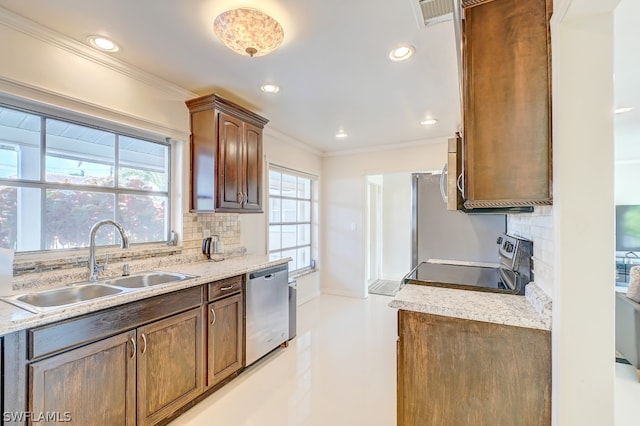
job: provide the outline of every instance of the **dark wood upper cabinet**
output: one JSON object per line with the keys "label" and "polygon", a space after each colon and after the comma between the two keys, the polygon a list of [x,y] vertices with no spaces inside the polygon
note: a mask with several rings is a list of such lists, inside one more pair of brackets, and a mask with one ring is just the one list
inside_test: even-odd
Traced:
{"label": "dark wood upper cabinet", "polygon": [[268,120],[248,110],[217,95],[213,94],[185,102],[190,111],[191,133],[191,210],[198,211],[241,212],[262,212],[262,139],[263,129]]}
{"label": "dark wood upper cabinet", "polygon": [[465,208],[481,208],[547,205],[552,203],[551,132],[551,62],[549,21],[552,11],[552,0],[462,0],[463,14],[462,35],[463,95],[463,146],[465,194]]}

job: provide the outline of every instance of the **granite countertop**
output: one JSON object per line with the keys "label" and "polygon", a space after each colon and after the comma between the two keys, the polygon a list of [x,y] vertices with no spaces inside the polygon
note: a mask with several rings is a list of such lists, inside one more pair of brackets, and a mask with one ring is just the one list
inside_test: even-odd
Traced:
{"label": "granite countertop", "polygon": [[410,284],[403,287],[389,305],[390,307],[417,312],[513,326],[545,330],[551,330],[551,300],[534,282],[527,284],[525,296],[481,292]]}
{"label": "granite countertop", "polygon": [[220,262],[206,261],[181,265],[177,264],[166,267],[154,268],[153,271],[172,272],[194,275],[197,277],[182,281],[157,285],[133,291],[95,299],[43,313],[36,314],[17,307],[0,299],[0,336],[9,333],[58,321],[96,311],[199,285],[241,274],[269,267],[288,263],[288,258],[270,261],[267,255],[248,255],[231,258]]}

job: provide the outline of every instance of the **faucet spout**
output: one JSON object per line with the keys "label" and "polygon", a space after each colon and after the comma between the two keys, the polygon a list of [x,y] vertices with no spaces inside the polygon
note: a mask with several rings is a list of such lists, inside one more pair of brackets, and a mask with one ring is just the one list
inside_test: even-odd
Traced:
{"label": "faucet spout", "polygon": [[98,272],[104,270],[104,266],[98,266],[95,253],[95,240],[98,229],[104,225],[111,224],[117,229],[121,237],[121,248],[125,249],[129,247],[129,240],[123,227],[118,223],[110,219],[106,219],[95,223],[91,228],[89,237],[90,241],[89,252],[88,269],[89,281],[97,281]]}

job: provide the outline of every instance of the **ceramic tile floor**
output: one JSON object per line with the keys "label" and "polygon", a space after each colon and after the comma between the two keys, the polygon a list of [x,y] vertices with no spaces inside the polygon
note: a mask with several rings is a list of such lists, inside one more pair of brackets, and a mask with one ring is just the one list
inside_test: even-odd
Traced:
{"label": "ceramic tile floor", "polygon": [[[327,426],[394,426],[396,413],[395,384],[396,311],[387,306],[391,298],[387,296],[371,295],[365,300],[324,295],[298,307],[298,334],[287,349],[278,349],[243,372],[239,377],[171,423],[170,426]],[[616,426],[636,426],[640,424],[637,409],[640,398],[640,385],[637,381],[635,370],[631,366],[616,364]]]}

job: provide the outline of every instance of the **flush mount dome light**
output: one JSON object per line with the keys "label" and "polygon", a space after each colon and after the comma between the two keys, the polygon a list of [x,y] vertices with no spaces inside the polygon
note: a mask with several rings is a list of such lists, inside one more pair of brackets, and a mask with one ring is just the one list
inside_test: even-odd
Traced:
{"label": "flush mount dome light", "polygon": [[433,125],[437,123],[437,119],[432,118],[428,118],[421,121],[421,124],[424,126],[428,126]]}
{"label": "flush mount dome light", "polygon": [[401,46],[393,50],[388,54],[389,58],[393,61],[400,61],[405,60],[412,56],[416,49],[412,46]]}
{"label": "flush mount dome light", "polygon": [[119,46],[115,42],[108,38],[103,36],[92,35],[88,37],[89,43],[96,48],[102,51],[109,52],[115,52],[119,51]]}
{"label": "flush mount dome light", "polygon": [[284,36],[284,32],[280,24],[275,20],[269,16],[258,10],[250,8],[240,8],[224,12],[216,18],[213,25],[215,35],[229,48],[239,54],[252,57],[265,55],[276,49],[282,43]]}
{"label": "flush mount dome light", "polygon": [[348,137],[348,134],[342,130],[339,130],[335,135],[335,137],[339,139],[343,139]]}
{"label": "flush mount dome light", "polygon": [[261,86],[261,90],[266,93],[277,93],[279,90],[279,86],[278,86],[274,84],[265,84]]}

